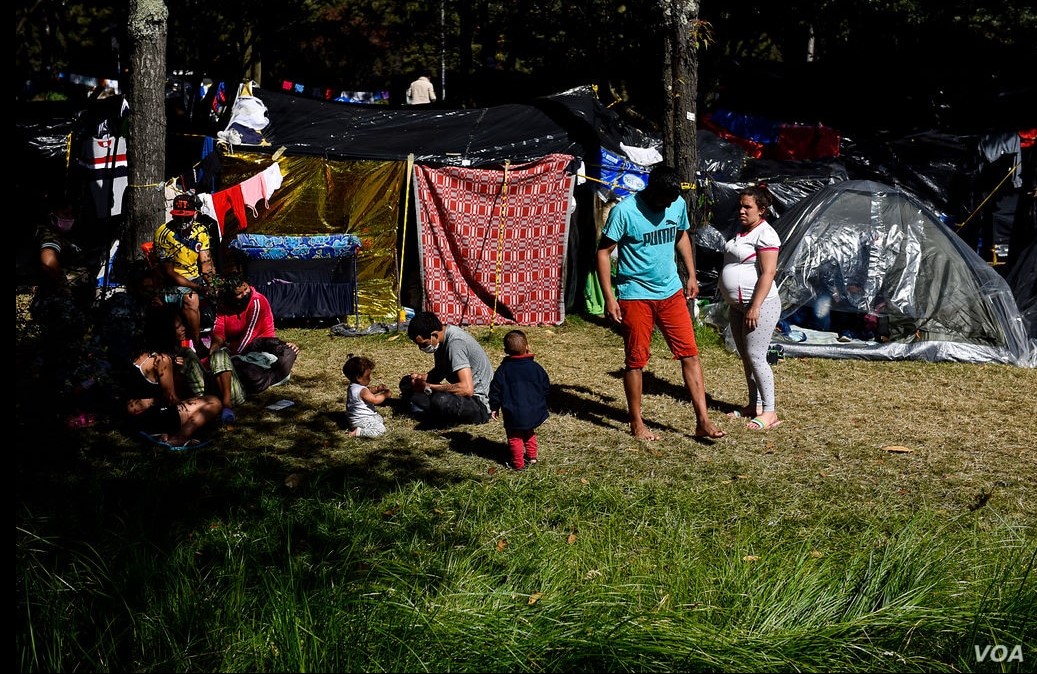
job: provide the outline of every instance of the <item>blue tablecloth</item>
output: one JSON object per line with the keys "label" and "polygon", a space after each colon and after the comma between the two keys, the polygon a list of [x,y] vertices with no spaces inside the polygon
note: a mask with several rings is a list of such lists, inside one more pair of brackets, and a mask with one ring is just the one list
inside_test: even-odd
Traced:
{"label": "blue tablecloth", "polygon": [[240,233],[230,242],[229,247],[239,249],[251,259],[272,260],[306,260],[355,256],[361,247],[361,240],[356,236],[348,233],[324,235],[280,236]]}

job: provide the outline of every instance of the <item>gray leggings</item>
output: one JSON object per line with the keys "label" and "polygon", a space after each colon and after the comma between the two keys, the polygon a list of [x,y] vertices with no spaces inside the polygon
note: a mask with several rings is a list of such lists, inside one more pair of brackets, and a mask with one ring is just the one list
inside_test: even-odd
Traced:
{"label": "gray leggings", "polygon": [[753,409],[762,405],[763,412],[775,412],[774,376],[766,357],[781,311],[780,296],[763,301],[756,329],[747,333],[745,329],[745,312],[748,305],[730,305],[729,318],[732,335],[739,354],[742,360],[749,394],[749,408]]}

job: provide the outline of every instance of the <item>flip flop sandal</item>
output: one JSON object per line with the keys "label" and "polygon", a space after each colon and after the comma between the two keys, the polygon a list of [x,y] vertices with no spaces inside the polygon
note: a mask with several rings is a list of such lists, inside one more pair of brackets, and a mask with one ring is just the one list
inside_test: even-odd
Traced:
{"label": "flip flop sandal", "polygon": [[760,417],[756,417],[751,420],[747,426],[747,429],[756,431],[760,431],[773,429],[781,425],[784,422],[781,420],[777,420],[769,425],[767,425]]}
{"label": "flip flop sandal", "polygon": [[163,443],[169,451],[176,452],[181,452],[191,450],[200,449],[210,444],[212,440],[204,440],[204,441],[193,438],[183,445],[179,446],[172,446],[167,443]]}

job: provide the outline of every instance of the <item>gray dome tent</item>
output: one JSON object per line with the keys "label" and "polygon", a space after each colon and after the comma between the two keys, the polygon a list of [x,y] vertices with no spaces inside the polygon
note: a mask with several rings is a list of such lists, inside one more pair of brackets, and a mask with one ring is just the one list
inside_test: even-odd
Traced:
{"label": "gray dome tent", "polygon": [[798,202],[773,224],[782,239],[776,279],[783,306],[782,316],[794,323],[821,293],[819,272],[837,265],[845,281],[831,308],[853,319],[871,319],[871,335],[843,343],[832,333],[793,328],[786,333],[804,341],[781,339],[786,355],[883,360],[904,359],[1008,364],[1026,367],[1037,367],[1037,343],[1027,337],[1025,325],[1008,283],[918,199],[903,189],[871,181],[856,180],[833,183]]}

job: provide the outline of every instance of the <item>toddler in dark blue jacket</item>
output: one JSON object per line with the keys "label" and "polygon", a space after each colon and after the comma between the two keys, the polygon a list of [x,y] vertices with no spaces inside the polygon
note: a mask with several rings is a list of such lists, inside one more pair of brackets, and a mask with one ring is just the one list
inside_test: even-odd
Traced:
{"label": "toddler in dark blue jacket", "polygon": [[490,386],[489,395],[491,418],[496,419],[501,412],[512,458],[511,467],[517,470],[523,470],[527,463],[531,465],[538,462],[538,448],[536,430],[548,417],[547,399],[550,386],[549,378],[543,367],[535,362],[533,354],[529,352],[526,334],[519,330],[512,330],[505,335],[504,348],[506,355],[496,370]]}

